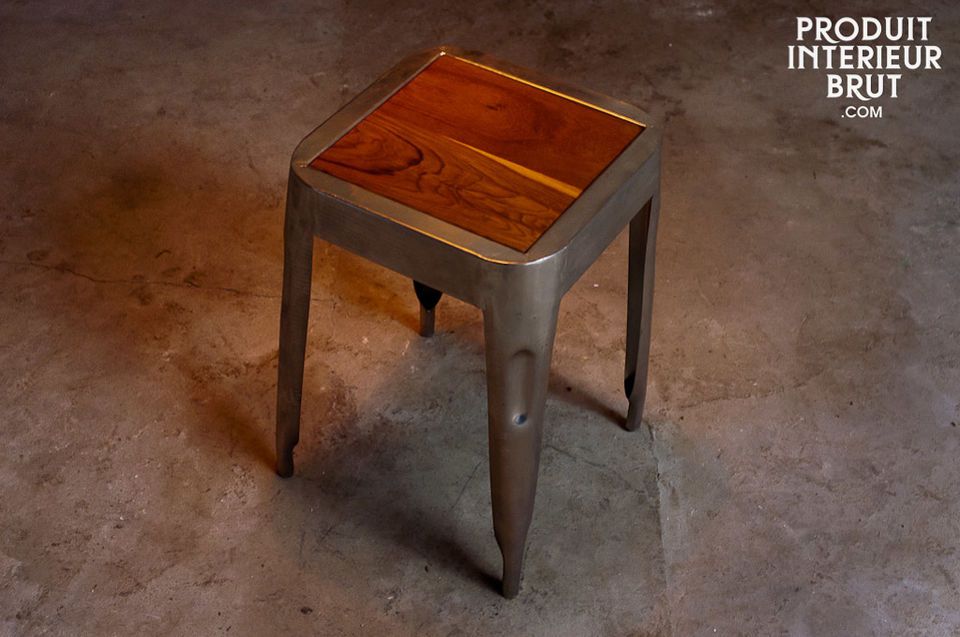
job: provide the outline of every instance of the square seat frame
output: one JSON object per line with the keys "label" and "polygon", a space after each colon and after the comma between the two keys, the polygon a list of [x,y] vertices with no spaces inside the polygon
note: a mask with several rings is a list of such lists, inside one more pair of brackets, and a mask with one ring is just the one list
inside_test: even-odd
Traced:
{"label": "square seat frame", "polygon": [[[495,535],[503,556],[503,594],[510,599],[519,592],[526,537],[533,513],[551,356],[560,299],[625,227],[629,226],[628,295],[624,387],[629,404],[625,427],[630,431],[640,425],[645,397],[651,326],[656,232],[660,197],[660,129],[645,112],[629,104],[566,84],[482,54],[445,46],[412,55],[399,63],[306,137],[294,150],[290,169],[284,227],[284,261],[277,390],[277,473],[285,477],[293,474],[293,448],[298,442],[312,270],[313,239],[318,237],[412,279],[421,305],[421,335],[433,333],[434,307],[443,292],[481,308],[484,317],[491,486]],[[309,166],[311,162],[441,55],[454,56],[547,91],[639,124],[643,129],[588,186],[526,252],[516,250]]]}

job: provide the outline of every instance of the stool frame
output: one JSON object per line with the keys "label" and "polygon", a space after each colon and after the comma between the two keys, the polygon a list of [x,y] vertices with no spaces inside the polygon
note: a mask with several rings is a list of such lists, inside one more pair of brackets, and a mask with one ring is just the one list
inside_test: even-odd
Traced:
{"label": "stool frame", "polygon": [[[624,386],[629,405],[625,428],[632,431],[640,424],[645,399],[650,340],[656,233],[660,196],[660,130],[643,111],[631,105],[550,79],[483,54],[446,46],[418,53],[402,61],[311,133],[297,147],[291,160],[284,228],[284,260],[279,347],[276,442],[278,475],[287,477],[293,474],[293,448],[298,442],[311,284],[313,241],[316,236],[413,279],[421,308],[421,335],[433,334],[434,310],[442,291],[480,308],[484,314],[490,467],[494,532],[503,557],[502,593],[509,599],[519,592],[525,543],[534,508],[549,373],[560,299],[628,223],[629,227],[628,305]],[[644,130],[613,160],[527,252],[521,252],[310,167],[310,162],[440,55],[451,55],[643,125]]]}

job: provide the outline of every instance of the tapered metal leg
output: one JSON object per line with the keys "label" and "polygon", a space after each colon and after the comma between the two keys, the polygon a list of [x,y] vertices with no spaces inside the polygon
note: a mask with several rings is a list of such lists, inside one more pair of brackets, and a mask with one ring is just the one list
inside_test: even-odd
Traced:
{"label": "tapered metal leg", "polygon": [[312,267],[313,229],[308,214],[296,212],[288,197],[284,234],[284,262],[279,344],[276,441],[277,449],[277,459],[276,472],[284,478],[293,474],[293,449],[299,439],[299,432],[304,363],[310,299]]}
{"label": "tapered metal leg", "polygon": [[659,190],[630,223],[629,234],[629,268],[625,379],[624,386],[629,405],[625,428],[631,431],[638,427],[642,419],[646,390],[651,331],[656,231],[660,198]]}
{"label": "tapered metal leg", "polygon": [[503,302],[484,311],[487,376],[490,468],[493,516],[495,535],[503,556],[503,595],[508,598],[515,597],[519,591],[525,543],[533,512],[541,446],[543,420],[551,356],[556,326],[557,308],[555,304],[537,306],[536,299],[529,299],[527,304]]}
{"label": "tapered metal leg", "polygon": [[420,325],[419,334],[423,337],[429,337],[434,334],[435,320],[435,308],[442,296],[442,292],[436,290],[417,281],[413,282],[415,292],[420,304]]}

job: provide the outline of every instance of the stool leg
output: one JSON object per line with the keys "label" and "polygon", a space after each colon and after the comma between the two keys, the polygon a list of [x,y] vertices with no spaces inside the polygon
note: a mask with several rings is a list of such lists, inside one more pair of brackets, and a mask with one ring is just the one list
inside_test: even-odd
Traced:
{"label": "stool leg", "polygon": [[420,325],[419,334],[423,337],[429,337],[433,335],[435,323],[435,308],[442,296],[442,292],[436,290],[417,281],[413,282],[415,292],[420,304]]}
{"label": "stool leg", "polygon": [[625,379],[624,386],[629,405],[625,428],[633,432],[642,421],[646,390],[651,331],[656,232],[660,196],[658,190],[652,198],[630,222],[629,233],[628,309],[627,320]]}
{"label": "stool leg", "polygon": [[505,598],[514,598],[519,591],[525,543],[533,512],[541,446],[543,420],[551,356],[556,326],[557,306],[524,311],[523,302],[504,304],[484,310],[486,353],[489,429],[489,445],[492,503],[495,535],[503,557],[502,591]]}
{"label": "stool leg", "polygon": [[305,352],[308,322],[312,270],[313,228],[307,214],[296,212],[288,197],[284,234],[284,262],[280,325],[276,421],[277,473],[284,478],[293,474],[293,449],[299,439],[300,416]]}

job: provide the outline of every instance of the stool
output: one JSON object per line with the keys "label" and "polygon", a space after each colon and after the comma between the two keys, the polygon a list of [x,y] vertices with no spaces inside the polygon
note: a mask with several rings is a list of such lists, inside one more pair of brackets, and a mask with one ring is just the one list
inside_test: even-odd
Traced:
{"label": "stool", "polygon": [[481,54],[443,47],[417,54],[400,63],[304,139],[292,156],[284,229],[284,261],[277,392],[277,472],[285,478],[293,473],[293,449],[298,441],[314,235],[411,278],[421,307],[420,334],[427,337],[434,331],[434,308],[444,292],[479,307],[483,311],[489,424],[489,452],[494,532],[503,557],[502,593],[509,599],[519,592],[524,546],[533,511],[551,355],[560,299],[629,222],[629,248],[625,388],[629,403],[626,428],[633,431],[642,420],[650,337],[655,238],[659,206],[660,134],[643,111],[624,103],[551,80]]}

